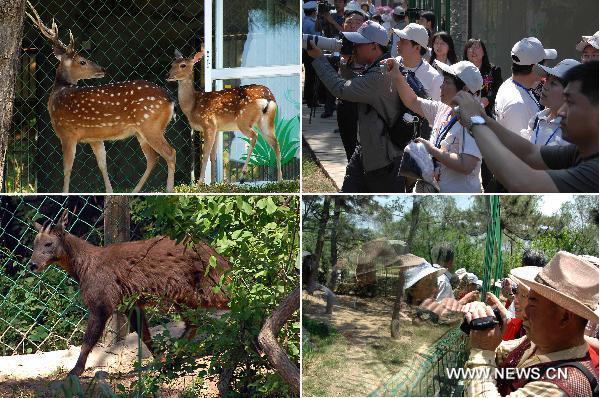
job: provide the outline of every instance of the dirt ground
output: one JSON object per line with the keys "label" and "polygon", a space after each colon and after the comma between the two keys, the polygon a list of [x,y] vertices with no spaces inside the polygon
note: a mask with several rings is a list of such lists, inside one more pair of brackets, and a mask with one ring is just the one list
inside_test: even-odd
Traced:
{"label": "dirt ground", "polygon": [[368,395],[392,377],[402,372],[409,374],[416,369],[426,356],[428,349],[454,325],[435,325],[429,322],[421,323],[403,322],[401,328],[401,337],[396,340],[390,338],[390,325],[393,306],[393,297],[362,298],[353,296],[338,295],[332,316],[325,314],[325,300],[319,291],[313,296],[303,292],[302,303],[303,316],[316,321],[327,323],[336,329],[344,338],[335,339],[330,346],[303,356],[303,396],[355,396]]}
{"label": "dirt ground", "polygon": [[[69,370],[74,364],[79,353],[79,347],[72,347],[66,350],[0,358],[0,398],[17,397],[55,397],[61,388]],[[87,361],[86,370],[80,378],[83,391],[92,383],[97,372],[101,372],[104,376],[104,384],[114,392],[119,383],[128,389],[139,378],[134,369],[134,363],[137,359],[138,343],[136,333],[131,333],[123,341],[108,347],[96,346]],[[199,386],[194,384],[195,376],[186,376],[173,381],[168,385],[162,386],[160,391],[162,397],[179,397],[189,386],[194,386],[195,396],[206,398],[219,396],[215,380],[207,379]],[[174,322],[166,325],[172,335],[177,336],[183,332],[184,326],[182,322]],[[152,356],[142,344],[143,357],[150,362]],[[163,330],[161,326],[150,329],[153,335]],[[210,358],[200,358],[197,363],[207,363]],[[90,395],[95,396],[99,393]]]}

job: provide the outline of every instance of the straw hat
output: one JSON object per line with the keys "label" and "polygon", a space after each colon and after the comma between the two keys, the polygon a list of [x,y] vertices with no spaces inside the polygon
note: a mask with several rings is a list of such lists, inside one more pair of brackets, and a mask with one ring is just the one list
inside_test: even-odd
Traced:
{"label": "straw hat", "polygon": [[542,267],[534,266],[524,266],[522,267],[518,267],[511,270],[508,278],[513,282],[519,286],[523,287],[528,291],[530,290],[529,286],[524,283],[516,277],[513,271],[516,271],[516,274],[521,275],[525,275],[528,280],[533,280],[540,271],[541,271]]}
{"label": "straw hat", "polygon": [[598,285],[599,275],[598,268],[590,262],[580,257],[560,250],[545,267],[539,268],[539,272],[534,276],[532,272],[524,269],[529,267],[516,268],[511,271],[512,275],[532,290],[549,300],[566,309],[586,319],[597,322],[599,317],[596,311],[598,306]]}

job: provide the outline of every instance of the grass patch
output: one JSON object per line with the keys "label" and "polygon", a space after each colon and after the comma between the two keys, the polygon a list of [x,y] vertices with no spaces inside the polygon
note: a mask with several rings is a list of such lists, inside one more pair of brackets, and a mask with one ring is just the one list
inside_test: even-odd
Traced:
{"label": "grass patch", "polygon": [[335,193],[339,191],[332,179],[327,176],[317,162],[314,154],[308,145],[303,140],[302,151],[302,184],[303,192],[324,192]]}
{"label": "grass patch", "polygon": [[299,193],[300,189],[299,180],[285,180],[280,182],[269,182],[261,185],[245,184],[217,183],[208,185],[204,184],[179,185],[174,188],[174,193]]}

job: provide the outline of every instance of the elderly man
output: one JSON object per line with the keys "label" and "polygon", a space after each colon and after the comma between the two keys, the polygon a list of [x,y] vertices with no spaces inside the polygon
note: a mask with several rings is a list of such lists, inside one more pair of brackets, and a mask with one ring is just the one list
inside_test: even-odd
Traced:
{"label": "elderly man", "polygon": [[[530,289],[523,322],[527,335],[522,338],[503,342],[499,326],[485,330],[470,330],[471,353],[464,367],[475,370],[465,381],[465,396],[482,397],[508,396],[513,397],[538,396],[598,396],[598,369],[592,363],[584,333],[588,320],[598,321],[598,268],[585,259],[566,252],[558,252],[547,266],[534,273],[527,267],[513,269],[511,274]],[[469,303],[464,309],[468,321],[493,315],[492,308],[481,303]],[[504,372],[504,378],[496,378],[500,371]],[[522,370],[518,374],[515,369],[527,369],[528,375]]]}

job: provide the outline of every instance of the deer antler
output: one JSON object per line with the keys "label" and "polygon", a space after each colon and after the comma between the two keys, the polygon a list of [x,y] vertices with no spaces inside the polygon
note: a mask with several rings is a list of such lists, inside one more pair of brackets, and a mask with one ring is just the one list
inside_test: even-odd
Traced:
{"label": "deer antler", "polygon": [[52,19],[52,27],[48,28],[42,21],[39,15],[33,6],[28,0],[27,3],[32,12],[33,12],[34,16],[25,11],[25,13],[30,19],[38,28],[43,35],[51,41],[54,45],[63,49],[67,52],[74,52],[74,39],[72,34],[69,29],[70,38],[70,42],[69,46],[66,46],[60,41],[58,33],[58,28],[56,22]]}

